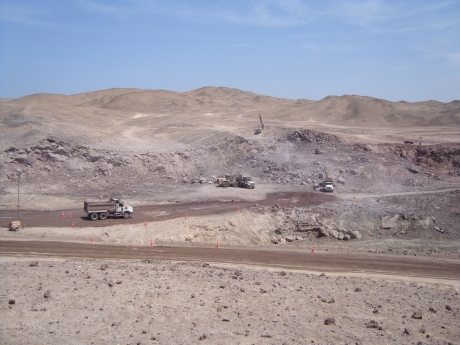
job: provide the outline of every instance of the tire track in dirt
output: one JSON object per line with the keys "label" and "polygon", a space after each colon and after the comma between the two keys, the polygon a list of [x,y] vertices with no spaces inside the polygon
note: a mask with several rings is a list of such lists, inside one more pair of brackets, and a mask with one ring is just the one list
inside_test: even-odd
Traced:
{"label": "tire track in dirt", "polygon": [[364,254],[316,253],[285,251],[252,250],[227,248],[223,249],[187,247],[148,247],[122,246],[61,242],[35,241],[2,241],[0,243],[0,256],[6,257],[63,258],[84,258],[122,260],[161,260],[207,262],[256,266],[292,270],[374,274],[409,277],[429,278],[460,281],[460,262],[445,261],[421,258],[398,257]]}

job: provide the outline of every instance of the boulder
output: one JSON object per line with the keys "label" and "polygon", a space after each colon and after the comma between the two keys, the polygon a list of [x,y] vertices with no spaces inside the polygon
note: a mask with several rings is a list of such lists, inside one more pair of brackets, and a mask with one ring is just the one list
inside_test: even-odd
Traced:
{"label": "boulder", "polygon": [[374,320],[371,320],[366,324],[367,328],[373,328],[377,329],[379,326],[378,327],[378,322]]}
{"label": "boulder", "polygon": [[[340,232],[336,230],[332,230],[331,232],[331,236],[336,239],[342,239],[343,238],[343,234]],[[342,238],[341,237],[342,235]]]}
{"label": "boulder", "polygon": [[295,240],[296,239],[292,236],[287,236],[284,238],[286,241],[287,242],[294,242]]}
{"label": "boulder", "polygon": [[44,158],[49,161],[62,162],[64,162],[67,158],[68,157],[57,154],[49,152],[44,155]]}
{"label": "boulder", "polygon": [[275,236],[271,238],[271,243],[275,244],[279,244],[280,243],[280,239],[277,237]]}
{"label": "boulder", "polygon": [[332,317],[328,317],[327,319],[326,317],[324,324],[327,325],[335,325],[335,319]]}
{"label": "boulder", "polygon": [[422,312],[420,311],[416,311],[412,314],[411,318],[416,319],[422,319]]}
{"label": "boulder", "polygon": [[323,226],[319,231],[321,235],[327,237],[331,237],[332,235],[333,230],[328,226]]}
{"label": "boulder", "polygon": [[337,181],[338,183],[345,184],[346,181],[344,177],[342,176],[340,176]]}
{"label": "boulder", "polygon": [[354,230],[354,231],[352,230],[351,232],[354,236],[354,238],[359,239],[361,239],[362,236],[359,231]]}

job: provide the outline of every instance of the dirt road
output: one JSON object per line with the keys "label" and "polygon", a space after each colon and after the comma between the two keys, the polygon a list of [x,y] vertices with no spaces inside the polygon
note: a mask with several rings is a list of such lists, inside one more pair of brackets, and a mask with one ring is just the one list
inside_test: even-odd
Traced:
{"label": "dirt road", "polygon": [[61,242],[31,241],[0,241],[0,256],[13,257],[21,256],[38,258],[42,257],[111,259],[138,259],[188,261],[238,264],[268,267],[291,270],[300,270],[328,272],[377,274],[452,280],[460,280],[460,262],[444,261],[429,259],[402,257],[394,257],[371,254],[357,254],[319,253],[289,251],[277,251],[234,249],[225,248],[225,249],[181,247],[156,247],[118,246]]}
{"label": "dirt road", "polygon": [[[100,227],[111,226],[119,224],[134,224],[141,223],[145,221],[152,222],[185,217],[186,213],[189,216],[200,216],[235,211],[238,207],[241,209],[254,206],[254,202],[244,201],[227,202],[217,201],[206,201],[208,202],[182,203],[145,206],[135,207],[133,217],[129,219],[118,218],[105,220],[91,221],[83,210],[83,201],[81,209],[70,209],[50,211],[26,210],[21,210],[20,215],[21,221],[24,226],[43,227],[67,227],[69,224],[69,214],[72,218],[71,221],[75,222],[75,227]],[[335,200],[335,196],[329,194],[306,192],[281,192],[269,194],[266,199],[257,201],[257,205],[268,206],[275,205],[295,207],[296,206],[306,206],[325,202]],[[0,219],[3,219],[3,226],[7,226],[10,221],[17,219],[17,210],[0,210]]]}

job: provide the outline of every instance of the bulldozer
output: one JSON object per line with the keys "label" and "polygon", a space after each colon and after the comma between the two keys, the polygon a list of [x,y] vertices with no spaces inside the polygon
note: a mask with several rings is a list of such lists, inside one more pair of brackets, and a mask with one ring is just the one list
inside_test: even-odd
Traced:
{"label": "bulldozer", "polygon": [[260,125],[257,126],[255,130],[254,134],[258,134],[262,133],[263,129],[264,129],[264,125],[262,121],[261,115],[259,112]]}

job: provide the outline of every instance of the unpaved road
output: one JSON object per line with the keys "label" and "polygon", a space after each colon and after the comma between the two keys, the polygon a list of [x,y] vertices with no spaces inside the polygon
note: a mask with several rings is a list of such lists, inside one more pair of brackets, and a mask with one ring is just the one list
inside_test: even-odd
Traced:
{"label": "unpaved road", "polygon": [[[166,204],[162,205],[140,206],[135,207],[133,217],[129,219],[118,218],[105,220],[91,221],[83,210],[83,201],[81,209],[70,209],[49,211],[27,210],[21,210],[20,215],[21,223],[26,227],[69,227],[69,220],[74,222],[75,227],[103,227],[121,224],[137,224],[145,221],[152,222],[185,217],[185,215],[192,216],[199,216],[222,213],[236,210],[251,207],[255,204],[255,202],[243,201],[226,202],[218,201],[208,201],[206,202]],[[335,200],[335,196],[329,194],[306,192],[280,192],[269,194],[266,199],[257,201],[256,203],[262,206],[269,206],[274,205],[294,207],[311,205]],[[17,219],[17,210],[0,210],[0,217],[3,221],[3,226],[7,226],[10,221]],[[69,213],[72,217],[70,220]]]}
{"label": "unpaved road", "polygon": [[238,264],[269,267],[291,270],[323,271],[328,272],[377,274],[450,280],[460,280],[460,262],[435,260],[409,257],[394,257],[371,254],[360,254],[318,253],[290,251],[271,251],[222,248],[158,247],[119,246],[60,242],[33,241],[0,241],[0,256],[13,257],[42,257],[111,259],[144,259],[203,262]]}

